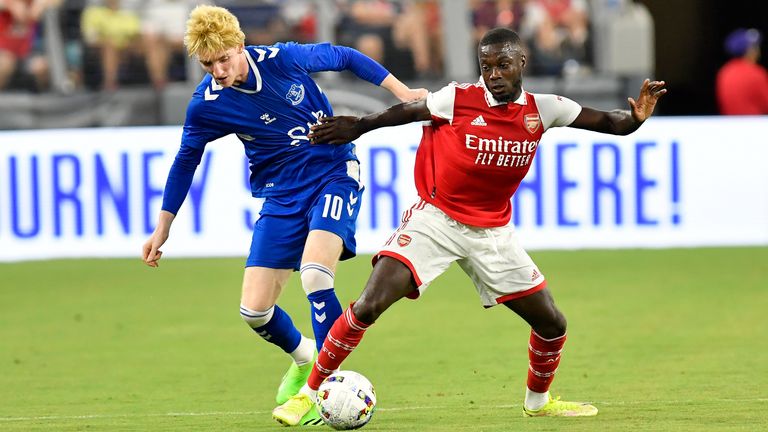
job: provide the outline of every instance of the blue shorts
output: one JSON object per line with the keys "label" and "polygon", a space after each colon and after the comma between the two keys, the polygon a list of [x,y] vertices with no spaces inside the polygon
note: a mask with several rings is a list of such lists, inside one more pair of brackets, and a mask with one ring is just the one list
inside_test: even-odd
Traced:
{"label": "blue shorts", "polygon": [[294,195],[266,198],[261,210],[259,219],[255,222],[249,256],[246,262],[246,267],[257,266],[278,269],[290,269],[299,270],[306,240],[311,230],[323,230],[336,234],[342,239],[344,247],[340,259],[344,260],[354,257],[356,253],[355,225],[361,204],[361,198],[364,190],[356,180],[347,176],[334,178],[317,188]]}

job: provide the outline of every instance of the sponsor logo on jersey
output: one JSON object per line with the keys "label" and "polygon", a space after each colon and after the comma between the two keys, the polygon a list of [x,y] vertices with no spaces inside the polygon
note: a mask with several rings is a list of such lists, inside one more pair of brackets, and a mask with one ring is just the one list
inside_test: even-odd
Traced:
{"label": "sponsor logo on jersey", "polygon": [[538,145],[538,140],[525,140],[521,141],[513,140],[508,140],[501,136],[494,138],[488,138],[470,134],[465,134],[465,148],[475,152],[476,159],[474,164],[479,165],[494,165],[500,167],[524,167],[529,165],[532,159]]}
{"label": "sponsor logo on jersey", "polygon": [[411,237],[405,234],[400,234],[397,240],[398,245],[401,247],[405,247],[410,244],[411,240],[412,240]]}
{"label": "sponsor logo on jersey", "polygon": [[531,281],[534,281],[541,276],[537,269],[534,268],[532,272]]}
{"label": "sponsor logo on jersey", "polygon": [[541,125],[541,122],[539,114],[528,114],[523,117],[524,124],[529,133],[534,134],[538,130]]}
{"label": "sponsor logo on jersey", "polygon": [[290,101],[294,106],[299,104],[303,101],[305,93],[304,89],[303,84],[292,84],[291,87],[286,95],[286,99]]}
{"label": "sponsor logo on jersey", "polygon": [[482,115],[480,115],[474,119],[471,123],[471,125],[478,126],[487,126],[487,124],[484,119]]}
{"label": "sponsor logo on jersey", "polygon": [[292,140],[290,144],[292,146],[297,146],[301,145],[302,141],[310,142],[307,135],[312,125],[317,124],[320,118],[325,117],[325,113],[321,110],[317,111],[313,111],[312,114],[315,119],[315,122],[307,122],[306,126],[297,126],[291,129],[287,133]]}

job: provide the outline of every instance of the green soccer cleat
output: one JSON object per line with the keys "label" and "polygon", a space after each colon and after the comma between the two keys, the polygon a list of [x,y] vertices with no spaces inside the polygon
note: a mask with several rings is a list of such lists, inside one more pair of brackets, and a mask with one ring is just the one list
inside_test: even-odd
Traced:
{"label": "green soccer cleat", "polygon": [[591,416],[596,416],[598,412],[597,408],[590,404],[582,402],[571,402],[561,401],[559,397],[555,398],[550,397],[549,401],[542,407],[537,410],[530,410],[523,406],[523,413],[524,417],[537,417],[541,416],[554,417],[568,417]]}
{"label": "green soccer cleat", "polygon": [[276,395],[276,400],[277,404],[282,405],[292,397],[298,393],[307,380],[312,370],[314,364],[317,359],[317,353],[314,353],[313,358],[311,362],[301,366],[296,365],[293,361],[282,379]]}
{"label": "green soccer cleat", "polygon": [[320,426],[325,424],[322,418],[316,408],[312,408],[308,413],[303,416],[299,422],[299,426]]}
{"label": "green soccer cleat", "polygon": [[299,425],[302,419],[312,410],[316,411],[314,408],[314,403],[307,394],[300,393],[289,398],[287,402],[275,408],[272,413],[273,419],[285,426],[294,426]]}

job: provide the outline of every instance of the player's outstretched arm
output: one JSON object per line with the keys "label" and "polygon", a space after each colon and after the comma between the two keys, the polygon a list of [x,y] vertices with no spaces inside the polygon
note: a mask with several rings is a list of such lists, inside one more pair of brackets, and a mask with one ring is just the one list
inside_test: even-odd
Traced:
{"label": "player's outstretched arm", "polygon": [[149,267],[159,267],[158,261],[162,258],[162,252],[160,249],[167,239],[168,239],[171,225],[175,217],[176,216],[172,213],[161,209],[157,227],[153,233],[143,246],[142,254],[143,260]]}
{"label": "player's outstretched arm", "polygon": [[411,89],[390,73],[382,82],[380,86],[388,90],[402,102],[409,102],[427,98],[428,90],[424,88]]}
{"label": "player's outstretched arm", "polygon": [[402,102],[407,102],[425,98],[428,92],[425,88],[411,89],[390,73],[382,65],[354,48],[324,43],[325,44],[293,45],[294,49],[298,50],[296,55],[300,57],[300,61],[304,66],[305,70],[311,72],[348,70],[358,77],[388,90]]}
{"label": "player's outstretched arm", "polygon": [[346,144],[356,139],[366,132],[383,127],[393,126],[431,119],[431,115],[424,98],[413,102],[408,102],[395,105],[383,111],[362,117],[344,116],[327,117],[319,119],[319,124],[312,126],[309,136],[311,144]]}
{"label": "player's outstretched arm", "polygon": [[667,92],[664,81],[652,81],[645,79],[641,87],[639,96],[636,100],[630,97],[627,99],[631,110],[615,110],[607,112],[584,107],[579,115],[570,125],[572,127],[605,133],[620,135],[627,135],[638,129],[646,119],[651,116],[660,97]]}

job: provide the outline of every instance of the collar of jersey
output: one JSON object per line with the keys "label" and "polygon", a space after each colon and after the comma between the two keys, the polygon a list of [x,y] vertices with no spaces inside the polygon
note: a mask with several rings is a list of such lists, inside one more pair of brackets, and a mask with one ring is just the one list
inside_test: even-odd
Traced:
{"label": "collar of jersey", "polygon": [[248,94],[252,94],[257,93],[261,90],[262,86],[262,81],[259,70],[256,66],[255,62],[247,49],[245,49],[244,52],[249,63],[250,68],[253,72],[255,78],[256,84],[256,88],[251,90],[242,88],[237,86],[232,86],[232,89]]}
{"label": "collar of jersey", "polygon": [[[485,99],[489,107],[507,104],[509,102],[504,102],[496,100],[492,94],[485,85],[484,81],[481,76],[479,80],[479,84],[484,90]],[[512,102],[519,105],[527,105],[527,100],[525,96],[526,90],[522,89],[521,94],[518,99]]]}

